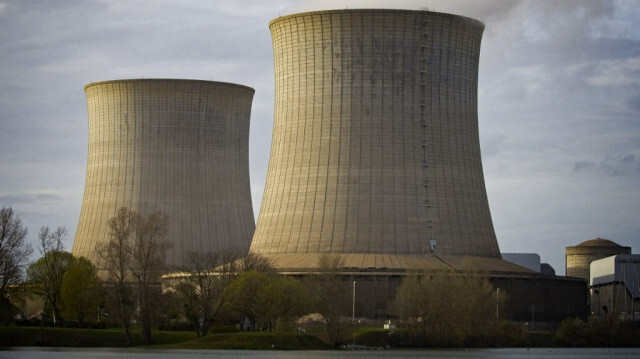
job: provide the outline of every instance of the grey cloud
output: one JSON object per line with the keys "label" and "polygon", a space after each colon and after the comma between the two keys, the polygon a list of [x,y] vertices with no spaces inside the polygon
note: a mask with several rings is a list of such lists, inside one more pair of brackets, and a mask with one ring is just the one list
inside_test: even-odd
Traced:
{"label": "grey cloud", "polygon": [[588,172],[604,174],[611,177],[624,177],[628,176],[635,177],[640,176],[640,159],[634,154],[625,154],[627,155],[611,156],[607,156],[603,159],[599,161],[575,161],[573,167],[573,171],[577,173],[583,173]]}
{"label": "grey cloud", "polygon": [[636,41],[640,41],[640,34],[637,30],[637,25],[640,21],[640,16],[637,11],[638,2],[626,0],[627,1],[612,1],[607,3],[612,7],[612,20],[608,21],[604,21],[601,19],[593,22],[592,33],[593,37],[612,38],[622,38]]}
{"label": "grey cloud", "polygon": [[600,164],[600,168],[606,173],[610,176],[630,176],[628,175],[637,176],[640,172],[640,163],[633,154],[617,157],[608,157],[603,160]]}
{"label": "grey cloud", "polygon": [[640,112],[640,93],[633,96],[632,96],[625,102],[628,107],[634,111],[639,112]]}
{"label": "grey cloud", "polygon": [[6,207],[9,206],[13,206],[17,204],[42,203],[54,203],[63,199],[59,196],[51,194],[39,193],[41,194],[12,194],[0,196],[0,204]]}
{"label": "grey cloud", "polygon": [[505,147],[506,135],[503,133],[494,133],[496,134],[491,134],[483,139],[482,144],[482,156],[490,156],[495,155],[501,152]]}
{"label": "grey cloud", "polygon": [[590,161],[578,161],[574,163],[573,171],[578,172],[590,169],[594,167],[595,165],[595,163]]}
{"label": "grey cloud", "polygon": [[617,60],[607,60],[601,61],[595,64],[595,67],[590,77],[588,77],[586,81],[591,84],[597,86],[608,86],[612,87],[629,86],[636,86],[640,85],[640,56]]}

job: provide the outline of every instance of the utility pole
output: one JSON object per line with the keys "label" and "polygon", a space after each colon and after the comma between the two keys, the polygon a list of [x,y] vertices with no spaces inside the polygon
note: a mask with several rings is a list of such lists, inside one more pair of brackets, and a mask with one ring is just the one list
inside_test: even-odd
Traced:
{"label": "utility pole", "polygon": [[356,340],[356,336],[355,317],[355,298],[356,286],[356,282],[354,279],[353,284],[352,304],[352,315],[353,335],[353,344],[355,347]]}
{"label": "utility pole", "polygon": [[500,288],[496,288],[496,323],[499,322],[499,296]]}

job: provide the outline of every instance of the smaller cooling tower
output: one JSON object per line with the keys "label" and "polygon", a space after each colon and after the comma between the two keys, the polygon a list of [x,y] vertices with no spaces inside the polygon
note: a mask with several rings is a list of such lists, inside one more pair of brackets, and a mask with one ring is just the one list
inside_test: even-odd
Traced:
{"label": "smaller cooling tower", "polygon": [[88,161],[84,195],[78,227],[72,251],[74,255],[85,256],[100,266],[95,251],[98,244],[109,240],[108,220],[114,216],[120,207],[130,208],[144,215],[157,211],[163,211],[169,215],[169,232],[167,238],[172,244],[167,259],[169,265],[182,265],[186,251],[221,251],[231,247],[248,250],[254,229],[254,221],[250,190],[248,160],[248,141],[250,113],[254,89],[236,84],[206,81],[166,79],[139,79],[110,81],[89,84],[85,88],[88,103],[89,135]]}

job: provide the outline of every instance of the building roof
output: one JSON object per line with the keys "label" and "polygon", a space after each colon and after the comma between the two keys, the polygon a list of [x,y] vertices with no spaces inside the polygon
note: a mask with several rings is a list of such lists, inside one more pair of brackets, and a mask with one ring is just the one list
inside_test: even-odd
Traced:
{"label": "building roof", "polygon": [[594,286],[601,285],[608,285],[621,283],[625,285],[628,292],[634,298],[640,298],[640,279],[638,276],[638,266],[640,263],[640,255],[624,254],[615,255],[590,262],[590,285]]}
{"label": "building roof", "polygon": [[598,238],[585,241],[577,245],[577,246],[582,247],[624,247],[610,240],[598,237]]}
{"label": "building roof", "polygon": [[502,253],[502,259],[507,261],[529,269],[539,273],[541,272],[541,260],[539,254],[535,253]]}
{"label": "building roof", "polygon": [[[430,255],[403,255],[381,254],[362,254],[350,253],[341,255],[344,260],[343,271],[364,272],[401,272],[415,270],[447,271],[451,270],[458,271],[519,274],[536,274],[536,272],[513,263],[498,258],[486,257],[464,256]],[[311,254],[265,254],[275,268],[283,272],[307,272],[316,270],[320,254],[316,253]]]}

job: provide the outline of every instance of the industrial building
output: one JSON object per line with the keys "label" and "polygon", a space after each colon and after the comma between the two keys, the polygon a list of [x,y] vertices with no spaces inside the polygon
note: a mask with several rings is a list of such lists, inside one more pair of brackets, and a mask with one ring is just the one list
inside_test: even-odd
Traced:
{"label": "industrial building", "polygon": [[548,275],[555,276],[555,270],[550,264],[546,263],[542,263],[539,255],[535,253],[506,253],[502,252],[501,254],[503,259],[534,271],[544,275]]}
{"label": "industrial building", "polygon": [[503,259],[510,262],[514,263],[529,269],[536,272],[541,273],[541,260],[539,255],[535,253],[501,253]]}
{"label": "industrial building", "polygon": [[403,277],[423,271],[434,273],[485,274],[505,298],[504,314],[510,320],[556,322],[566,317],[587,317],[587,279],[540,274],[539,256],[534,270],[503,260],[494,231],[484,181],[480,150],[477,113],[478,66],[483,23],[466,17],[425,11],[393,10],[333,10],[287,15],[271,21],[275,70],[275,102],[273,136],[267,177],[258,223],[254,225],[249,186],[248,157],[249,120],[253,89],[235,84],[186,80],[117,80],[86,85],[89,114],[89,154],[84,198],[73,251],[99,264],[95,248],[109,239],[108,221],[123,205],[144,214],[159,210],[169,214],[171,249],[167,259],[170,265],[181,266],[186,251],[218,251],[235,246],[264,255],[283,274],[301,278],[317,270],[318,258],[325,253],[339,255],[345,260],[340,272],[344,281],[353,282],[357,296],[353,304],[353,315],[371,318],[395,315],[388,308]]}
{"label": "industrial building", "polygon": [[591,314],[597,318],[601,318],[611,315],[623,320],[640,320],[640,255],[620,254],[592,261],[590,265],[590,284],[591,288],[590,304]]}
{"label": "industrial building", "polygon": [[631,254],[631,247],[622,246],[610,240],[601,238],[597,238],[585,241],[575,246],[565,247],[566,258],[565,262],[566,266],[566,276],[582,278],[586,280],[590,280],[590,264],[595,260],[600,259],[619,254]]}
{"label": "industrial building", "polygon": [[89,143],[86,182],[79,223],[72,251],[74,255],[87,257],[100,268],[96,247],[110,239],[108,220],[114,216],[119,208],[126,207],[145,215],[159,210],[169,215],[169,230],[166,238],[171,244],[166,262],[172,266],[181,266],[187,251],[219,251],[234,247],[247,252],[255,228],[249,181],[248,150],[249,122],[254,89],[236,84],[207,81],[166,79],[137,79],[91,83],[85,87],[88,107],[89,129]]}
{"label": "industrial building", "polygon": [[355,315],[369,317],[390,315],[387,308],[402,277],[412,271],[427,270],[434,273],[447,271],[488,273],[496,286],[504,288],[514,319],[528,318],[532,308],[548,321],[557,321],[565,317],[586,317],[587,280],[545,276],[502,259],[493,227],[485,187],[480,151],[477,112],[478,62],[484,25],[476,20],[460,16],[424,11],[359,9],[310,12],[279,17],[270,23],[273,44],[275,73],[275,102],[273,136],[266,185],[251,250],[266,255],[283,274],[302,276],[314,271],[320,254],[336,254],[344,258],[343,279],[356,282]]}

